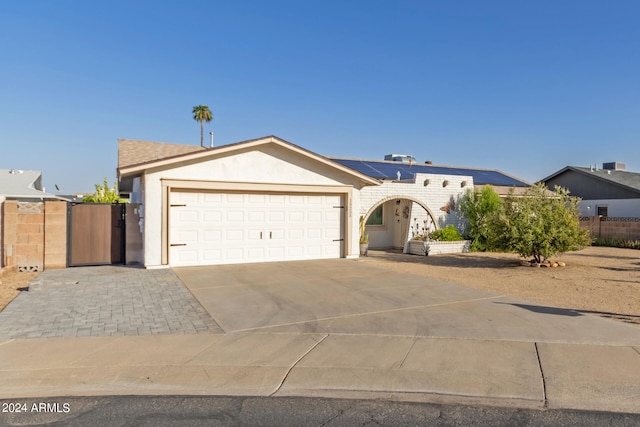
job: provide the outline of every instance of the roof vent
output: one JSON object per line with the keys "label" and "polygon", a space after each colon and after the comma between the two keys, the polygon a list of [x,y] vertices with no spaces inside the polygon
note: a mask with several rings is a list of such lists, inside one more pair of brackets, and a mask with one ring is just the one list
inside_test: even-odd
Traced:
{"label": "roof vent", "polygon": [[391,161],[405,163],[416,163],[416,159],[413,156],[404,154],[387,154],[389,155],[385,155],[384,160],[387,161]]}
{"label": "roof vent", "polygon": [[608,163],[603,163],[602,168],[602,169],[607,170],[616,170],[625,171],[626,167],[625,163],[615,162],[606,162]]}

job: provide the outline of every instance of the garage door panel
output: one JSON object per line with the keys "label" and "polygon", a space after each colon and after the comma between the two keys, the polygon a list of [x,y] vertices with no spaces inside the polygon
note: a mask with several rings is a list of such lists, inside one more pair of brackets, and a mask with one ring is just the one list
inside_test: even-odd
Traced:
{"label": "garage door panel", "polygon": [[240,229],[228,229],[224,231],[225,238],[228,242],[232,242],[236,241],[236,242],[245,240],[245,235],[244,230]]}
{"label": "garage door panel", "polygon": [[281,195],[268,195],[268,204],[271,206],[283,206],[286,202],[287,198],[291,196]]}
{"label": "garage door panel", "polygon": [[199,197],[200,193],[190,192],[180,192],[178,193],[172,193],[172,196],[171,203],[194,203],[198,202]]}
{"label": "garage door panel", "polygon": [[210,243],[219,243],[222,239],[222,234],[221,230],[203,230],[203,242]]}
{"label": "garage door panel", "polygon": [[244,223],[245,219],[244,212],[243,210],[230,210],[226,212],[225,211],[226,217],[226,221],[230,223]]}
{"label": "garage door panel", "polygon": [[288,221],[293,222],[300,222],[304,221],[304,212],[302,211],[290,211],[287,213],[288,217]]}
{"label": "garage door panel", "polygon": [[280,222],[284,222],[286,217],[286,214],[284,210],[270,210],[269,213],[269,223]]}
{"label": "garage door panel", "polygon": [[265,248],[263,247],[251,247],[247,248],[247,256],[249,260],[261,260],[265,258]]}
{"label": "garage door panel", "polygon": [[209,210],[205,210],[203,213],[203,219],[205,223],[218,223],[222,221],[222,212],[218,211]]}
{"label": "garage door panel", "polygon": [[223,194],[217,193],[200,193],[200,195],[199,202],[205,204],[219,204],[222,202],[223,198]]}
{"label": "garage door panel", "polygon": [[318,240],[322,239],[323,235],[323,230],[319,228],[308,228],[307,231],[307,239],[312,240]]}
{"label": "garage door panel", "polygon": [[265,211],[263,210],[250,210],[247,215],[247,219],[251,222],[259,222],[264,223],[266,215]]}
{"label": "garage door panel", "polygon": [[182,209],[178,211],[177,212],[177,220],[181,223],[189,223],[196,224],[200,222],[199,219],[199,212],[196,210],[186,210]]}
{"label": "garage door panel", "polygon": [[302,228],[298,228],[296,229],[289,229],[287,233],[287,238],[290,240],[303,240],[305,235],[305,230]]}
{"label": "garage door panel", "polygon": [[225,252],[224,250],[226,256],[226,260],[233,261],[241,261],[245,259],[244,253],[244,249],[242,248],[226,248]]}
{"label": "garage door panel", "polygon": [[200,252],[202,252],[202,260],[205,262],[214,264],[215,263],[219,263],[222,259],[222,253],[221,249],[204,249]]}
{"label": "garage door panel", "polygon": [[245,204],[245,195],[243,194],[228,193],[223,195],[227,197],[224,197],[222,202],[220,203],[225,203],[225,202],[230,205],[244,206]]}
{"label": "garage door panel", "polygon": [[247,202],[249,206],[254,205],[264,206],[267,196],[264,194],[248,194],[247,197]]}
{"label": "garage door panel", "polygon": [[169,216],[170,265],[200,265],[323,258],[336,258],[342,256],[343,210],[339,207],[342,203],[342,195],[322,195],[238,193],[172,192],[169,197],[172,205]]}
{"label": "garage door panel", "polygon": [[177,230],[175,234],[175,240],[185,244],[196,244],[200,239],[198,230]]}

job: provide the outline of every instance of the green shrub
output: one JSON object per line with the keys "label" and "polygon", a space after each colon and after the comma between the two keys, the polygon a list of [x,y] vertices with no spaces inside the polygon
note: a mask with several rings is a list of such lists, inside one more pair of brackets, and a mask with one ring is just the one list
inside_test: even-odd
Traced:
{"label": "green shrub", "polygon": [[579,199],[571,196],[566,189],[556,186],[554,193],[550,194],[546,187],[540,183],[529,188],[520,196],[516,196],[512,190],[503,204],[501,211],[489,217],[489,246],[508,252],[516,253],[525,258],[532,257],[539,263],[543,260],[560,253],[579,250],[590,243],[589,233],[580,227],[578,208]]}
{"label": "green shrub", "polygon": [[636,249],[640,249],[640,240],[634,240],[618,238],[605,238],[597,237],[592,242],[592,246],[612,247],[623,248]]}
{"label": "green shrub", "polygon": [[465,232],[465,237],[469,238],[472,242],[471,247],[471,251],[488,251],[492,250],[488,243],[491,232],[488,221],[490,216],[499,212],[502,208],[502,201],[498,193],[490,185],[486,185],[479,191],[473,191],[469,189],[460,201],[459,209],[467,222],[467,228]]}
{"label": "green shrub", "polygon": [[447,225],[446,227],[433,231],[428,237],[434,240],[445,241],[455,241],[464,240],[460,234],[456,228],[452,225]]}

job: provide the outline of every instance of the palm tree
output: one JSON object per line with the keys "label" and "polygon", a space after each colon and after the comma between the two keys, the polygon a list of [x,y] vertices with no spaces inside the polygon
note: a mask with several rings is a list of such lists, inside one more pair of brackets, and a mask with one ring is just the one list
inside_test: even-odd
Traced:
{"label": "palm tree", "polygon": [[192,111],[194,119],[195,120],[200,122],[201,132],[201,146],[204,147],[204,141],[203,143],[204,137],[203,124],[206,120],[206,122],[210,122],[213,118],[212,112],[210,110],[207,105],[198,105],[193,107],[193,111]]}

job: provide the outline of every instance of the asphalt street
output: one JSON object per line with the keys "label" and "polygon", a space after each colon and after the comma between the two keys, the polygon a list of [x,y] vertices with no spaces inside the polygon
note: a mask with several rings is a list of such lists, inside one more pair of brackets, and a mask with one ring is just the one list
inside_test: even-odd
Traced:
{"label": "asphalt street", "polygon": [[[285,398],[188,396],[111,396],[105,397],[0,400],[0,407],[8,409],[0,414],[0,426],[39,425],[72,427],[92,425],[109,426],[165,427],[174,426],[322,426],[328,427],[377,426],[479,426],[577,426],[586,427],[607,426],[628,427],[640,425],[640,414],[633,414],[567,410],[545,410],[398,402],[382,400],[360,400],[290,397]],[[26,408],[26,412],[9,411],[7,406],[11,404]]]}

